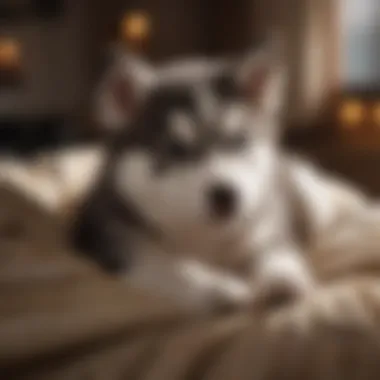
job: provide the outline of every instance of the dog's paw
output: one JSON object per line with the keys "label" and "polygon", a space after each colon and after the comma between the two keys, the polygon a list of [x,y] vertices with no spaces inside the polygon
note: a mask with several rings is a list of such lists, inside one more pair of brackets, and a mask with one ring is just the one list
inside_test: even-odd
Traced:
{"label": "dog's paw", "polygon": [[248,282],[241,279],[203,265],[197,262],[188,262],[182,268],[182,274],[188,281],[188,296],[187,300],[190,305],[200,311],[210,313],[230,311],[234,311],[242,308],[252,303],[252,288]]}
{"label": "dog's paw", "polygon": [[228,312],[237,311],[245,308],[251,305],[253,300],[253,295],[252,288],[249,283],[238,278],[231,276],[226,275],[219,278],[217,283],[212,292],[212,296],[214,305],[214,309],[218,311]]}
{"label": "dog's paw", "polygon": [[255,302],[269,308],[284,306],[304,298],[310,294],[315,287],[315,280],[306,264],[300,256],[296,255],[285,255],[277,255],[273,257],[266,262],[259,268],[255,290]]}

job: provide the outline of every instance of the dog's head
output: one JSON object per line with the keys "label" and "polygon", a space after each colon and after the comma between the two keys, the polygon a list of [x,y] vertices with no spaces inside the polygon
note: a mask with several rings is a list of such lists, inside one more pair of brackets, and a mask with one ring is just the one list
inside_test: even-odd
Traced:
{"label": "dog's head", "polygon": [[282,104],[284,71],[272,44],[265,49],[248,54],[240,59],[232,60],[186,60],[155,67],[127,54],[121,56],[115,69],[109,73],[101,88],[98,106],[103,123],[110,127],[122,127],[123,131],[118,136],[118,157],[115,161],[115,185],[119,193],[133,203],[143,216],[164,230],[175,231],[190,229],[194,232],[224,231],[251,218],[267,191],[274,163],[276,131]]}

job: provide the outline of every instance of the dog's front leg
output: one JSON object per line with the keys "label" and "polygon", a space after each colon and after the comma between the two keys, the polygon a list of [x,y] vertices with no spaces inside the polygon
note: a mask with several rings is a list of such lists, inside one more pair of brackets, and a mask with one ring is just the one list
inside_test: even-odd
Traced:
{"label": "dog's front leg", "polygon": [[252,280],[256,295],[255,300],[273,303],[281,302],[282,303],[299,298],[307,294],[313,289],[315,281],[314,276],[307,260],[307,252],[309,245],[308,229],[309,221],[302,208],[296,208],[294,196],[290,197],[288,192],[283,191],[284,187],[279,185],[275,189],[281,189],[273,195],[266,205],[266,212],[254,226],[244,242],[246,252],[252,259]]}
{"label": "dog's front leg", "polygon": [[128,275],[128,279],[135,286],[146,288],[166,297],[170,298],[180,306],[190,312],[203,313],[213,312],[222,309],[235,309],[248,304],[252,298],[252,289],[249,283],[239,278],[220,271],[217,269],[206,265],[198,261],[181,258],[175,258],[152,255],[148,258],[145,257]]}
{"label": "dog's front leg", "polygon": [[182,276],[194,290],[193,296],[196,303],[200,302],[201,308],[208,308],[214,310],[236,310],[250,304],[253,298],[252,288],[249,283],[241,278],[216,268],[211,267],[197,261],[183,261],[178,264],[178,268]]}

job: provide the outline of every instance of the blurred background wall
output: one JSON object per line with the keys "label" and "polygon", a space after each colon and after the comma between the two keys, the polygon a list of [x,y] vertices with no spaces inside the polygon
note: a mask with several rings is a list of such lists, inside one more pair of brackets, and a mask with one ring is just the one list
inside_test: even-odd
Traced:
{"label": "blurred background wall", "polygon": [[23,75],[22,86],[0,88],[0,120],[5,117],[24,118],[48,115],[59,115],[70,118],[81,113],[90,93],[93,84],[101,70],[108,45],[120,37],[120,22],[127,11],[144,10],[150,18],[152,31],[144,51],[151,58],[161,60],[176,56],[195,54],[221,54],[240,51],[246,48],[273,26],[281,25],[288,35],[291,76],[290,104],[292,121],[307,117],[310,109],[316,110],[326,83],[331,83],[326,72],[326,51],[329,38],[327,22],[332,2],[328,0],[235,0],[220,0],[214,4],[199,0],[186,1],[168,0],[112,0],[106,1],[72,0],[57,1],[57,11],[54,16],[36,17],[32,14],[3,18],[0,29],[0,37],[12,38],[20,44]]}
{"label": "blurred background wall", "polygon": [[[348,13],[355,22],[356,8],[370,7],[375,0],[220,0],[216,2],[199,0],[2,0],[0,4],[0,147],[9,146],[14,141],[25,150],[45,140],[64,142],[95,131],[91,118],[91,95],[93,87],[107,62],[107,52],[113,42],[122,41],[130,46],[134,43],[142,53],[151,59],[159,61],[180,56],[206,54],[224,54],[241,51],[252,45],[268,31],[279,28],[283,31],[287,46],[286,52],[290,76],[286,133],[305,136],[304,141],[316,142],[316,136],[323,135],[332,141],[333,136],[356,142],[367,136],[364,146],[370,142],[379,141],[380,110],[372,112],[372,105],[344,86],[350,82],[344,67],[353,67],[349,57],[356,57],[354,68],[367,72],[359,56],[350,46],[354,46],[359,32],[345,21]],[[142,12],[147,27],[142,41],[132,40],[131,22]],[[365,116],[378,114],[378,122],[365,123]],[[373,67],[380,67],[373,55],[366,54]],[[360,25],[376,24],[380,17],[367,22],[364,16]],[[367,89],[364,82],[361,91]]]}

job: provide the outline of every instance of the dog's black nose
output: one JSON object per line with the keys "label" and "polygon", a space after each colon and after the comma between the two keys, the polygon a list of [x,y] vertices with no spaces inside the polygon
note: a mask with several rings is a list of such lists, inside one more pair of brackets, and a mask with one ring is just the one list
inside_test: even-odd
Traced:
{"label": "dog's black nose", "polygon": [[216,184],[209,189],[207,196],[209,206],[212,216],[218,219],[223,218],[227,218],[231,216],[235,212],[236,208],[237,198],[235,190],[227,184]]}

